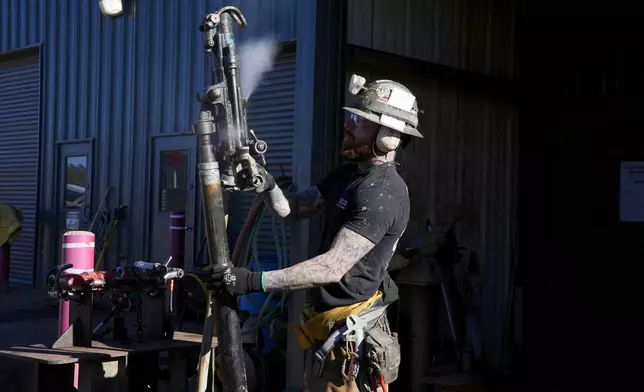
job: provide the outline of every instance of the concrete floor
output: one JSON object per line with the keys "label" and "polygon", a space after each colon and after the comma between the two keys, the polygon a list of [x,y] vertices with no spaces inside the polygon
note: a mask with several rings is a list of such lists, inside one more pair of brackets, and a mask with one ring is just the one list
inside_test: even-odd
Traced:
{"label": "concrete floor", "polygon": [[40,344],[50,347],[57,338],[57,329],[58,319],[49,317],[45,318],[31,319],[19,321],[0,323],[0,347],[21,346]]}
{"label": "concrete floor", "polygon": [[[13,290],[5,294],[0,294],[0,348],[5,348],[13,346],[25,346],[39,344],[51,347],[57,337],[58,315],[58,304],[56,300],[48,297],[45,290],[24,290]],[[0,363],[0,385],[0,391],[15,392],[21,391],[30,370],[25,369],[25,373],[21,374],[21,366],[7,365],[8,362]]]}
{"label": "concrete floor", "polygon": [[50,347],[57,337],[58,303],[55,299],[49,298],[45,290],[16,290],[6,294],[0,295],[0,348],[19,345],[43,344]]}

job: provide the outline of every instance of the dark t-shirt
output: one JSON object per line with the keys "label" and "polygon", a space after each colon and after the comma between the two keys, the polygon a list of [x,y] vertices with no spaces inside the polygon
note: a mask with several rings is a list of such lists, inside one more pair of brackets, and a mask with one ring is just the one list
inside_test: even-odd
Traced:
{"label": "dark t-shirt", "polygon": [[313,289],[313,301],[319,312],[335,307],[354,304],[368,299],[377,291],[386,275],[386,269],[400,238],[406,229],[409,218],[410,205],[407,187],[404,181],[397,172],[394,163],[386,163],[361,171],[356,164],[347,164],[329,174],[317,187],[324,199],[324,227],[320,254],[328,251],[336,235],[343,226],[363,236],[377,245],[343,276],[340,282]]}

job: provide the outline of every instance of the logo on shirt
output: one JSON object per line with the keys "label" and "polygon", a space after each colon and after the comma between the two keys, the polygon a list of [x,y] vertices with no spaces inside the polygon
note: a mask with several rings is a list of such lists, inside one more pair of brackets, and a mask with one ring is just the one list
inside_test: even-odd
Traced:
{"label": "logo on shirt", "polygon": [[346,209],[348,202],[344,198],[340,198],[337,204],[337,207],[343,210]]}

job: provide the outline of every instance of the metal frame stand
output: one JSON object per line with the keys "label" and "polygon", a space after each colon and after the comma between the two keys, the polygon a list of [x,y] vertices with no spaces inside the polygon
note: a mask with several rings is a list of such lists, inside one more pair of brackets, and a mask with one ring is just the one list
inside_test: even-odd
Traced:
{"label": "metal frame stand", "polygon": [[188,385],[188,363],[191,357],[196,364],[202,337],[201,335],[181,332],[172,332],[168,335],[165,313],[165,292],[160,292],[155,296],[144,295],[142,299],[144,334],[141,340],[130,337],[124,341],[113,340],[97,341],[92,339],[92,292],[88,289],[79,296],[77,300],[70,301],[70,326],[54,344],[51,349],[40,347],[13,347],[0,351],[0,369],[17,369],[30,372],[29,376],[20,377],[21,387],[24,392],[47,391],[71,391],[74,383],[74,368],[78,366],[78,377],[77,386],[79,392],[106,391],[157,391],[160,377],[158,364],[159,352],[169,352],[169,370],[168,391],[177,392],[186,392]]}

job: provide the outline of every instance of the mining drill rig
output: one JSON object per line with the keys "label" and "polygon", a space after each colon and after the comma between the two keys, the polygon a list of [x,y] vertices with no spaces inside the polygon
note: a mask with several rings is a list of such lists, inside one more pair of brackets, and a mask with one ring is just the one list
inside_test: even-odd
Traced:
{"label": "mining drill rig", "polygon": [[[204,49],[213,62],[213,83],[197,94],[197,98],[201,104],[200,117],[193,127],[198,147],[198,171],[200,180],[207,246],[211,269],[216,266],[226,266],[231,264],[224,206],[224,191],[261,191],[266,183],[263,169],[267,144],[256,137],[254,132],[248,129],[246,118],[246,102],[243,97],[240,82],[240,66],[233,29],[235,24],[243,28],[248,25],[239,8],[227,6],[204,17],[199,29],[204,35]],[[209,377],[210,361],[214,359],[210,349],[213,335],[217,334],[220,371],[224,391],[248,391],[240,320],[237,298],[224,292],[217,294],[209,292],[210,305],[206,315],[199,365],[198,391],[205,391]]]}

